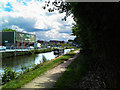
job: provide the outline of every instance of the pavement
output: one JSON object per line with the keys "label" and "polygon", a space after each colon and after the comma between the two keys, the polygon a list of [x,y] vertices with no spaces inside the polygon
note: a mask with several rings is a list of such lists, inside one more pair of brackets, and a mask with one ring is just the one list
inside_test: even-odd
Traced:
{"label": "pavement", "polygon": [[26,84],[21,88],[19,90],[26,88],[34,88],[32,89],[37,88],[52,88],[55,83],[60,76],[65,72],[68,66],[69,65],[70,65],[73,60],[74,62],[74,60],[78,55],[79,51],[75,51],[76,55],[72,58],[68,59],[68,60],[63,62],[63,63],[52,69],[48,71],[47,71],[43,74],[34,79],[28,83]]}

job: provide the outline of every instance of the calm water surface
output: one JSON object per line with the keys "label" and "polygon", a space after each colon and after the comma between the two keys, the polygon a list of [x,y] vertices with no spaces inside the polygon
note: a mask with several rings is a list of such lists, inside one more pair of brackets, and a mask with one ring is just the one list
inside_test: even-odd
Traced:
{"label": "calm water surface", "polygon": [[[0,72],[4,72],[4,67],[10,67],[11,69],[16,71],[17,72],[23,71],[21,69],[21,66],[26,67],[32,67],[33,64],[39,64],[43,62],[42,58],[43,54],[47,60],[49,60],[53,59],[57,57],[57,55],[54,55],[53,51],[50,52],[44,53],[43,53],[32,55],[19,56],[15,57],[6,58],[2,60],[2,70]],[[65,49],[64,52],[65,55],[67,52],[70,52],[70,50],[75,50],[73,49]]]}

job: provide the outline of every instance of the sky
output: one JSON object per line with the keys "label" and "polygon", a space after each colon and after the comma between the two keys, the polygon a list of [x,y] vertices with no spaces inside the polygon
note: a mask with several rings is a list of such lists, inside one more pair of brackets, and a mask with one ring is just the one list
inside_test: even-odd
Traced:
{"label": "sky", "polygon": [[[36,34],[36,39],[39,40],[47,40],[45,41],[54,40],[62,40],[66,41],[70,39],[74,40],[73,39],[76,37],[71,35],[72,31],[72,23],[75,23],[72,17],[72,15],[67,18],[67,21],[62,21],[62,17],[63,19],[65,15],[65,13],[60,14],[58,11],[53,12],[49,13],[47,9],[45,11],[42,7],[45,5],[46,1],[44,0],[0,0],[0,32],[2,29],[9,28],[19,31],[18,32],[30,33],[31,34]],[[51,4],[50,7],[53,7]]]}

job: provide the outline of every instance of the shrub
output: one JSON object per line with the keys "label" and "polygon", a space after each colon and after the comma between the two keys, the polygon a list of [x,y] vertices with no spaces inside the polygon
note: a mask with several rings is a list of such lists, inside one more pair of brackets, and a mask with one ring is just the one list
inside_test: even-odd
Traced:
{"label": "shrub", "polygon": [[4,73],[2,75],[2,84],[4,84],[10,81],[11,80],[15,79],[16,77],[16,72],[11,70],[11,68],[5,67],[4,69]]}

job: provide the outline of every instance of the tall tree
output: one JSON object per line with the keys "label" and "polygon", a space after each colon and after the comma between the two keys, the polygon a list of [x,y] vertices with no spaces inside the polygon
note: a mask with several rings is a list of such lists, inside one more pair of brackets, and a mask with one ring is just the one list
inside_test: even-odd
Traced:
{"label": "tall tree", "polygon": [[[118,12],[119,12],[119,3],[87,3],[69,2],[62,2],[62,0],[55,0],[55,2],[51,3],[55,6],[52,8],[47,9],[51,12],[55,10],[59,10],[60,13],[66,12],[66,16],[64,18],[65,21],[67,17],[72,14],[73,16],[73,18],[76,23],[73,28],[73,34],[77,36],[76,39],[80,40],[81,43],[82,41],[82,45],[83,51],[86,55],[91,56],[93,57],[96,63],[101,63],[101,64],[104,68],[104,70],[102,70],[108,74],[105,75],[112,78],[109,78],[109,79],[114,82],[109,82],[109,87],[118,87],[119,85],[119,80],[116,79],[120,79],[119,76],[120,74],[119,69],[120,71],[119,62],[120,61],[119,54],[119,45],[120,47],[119,40],[120,37],[119,32],[119,26],[120,22],[119,17],[120,16]],[[47,6],[50,2],[45,5]],[[114,73],[112,74],[110,76],[110,73]],[[95,66],[97,67],[99,67],[100,66]],[[93,64],[95,65],[95,63]]]}

